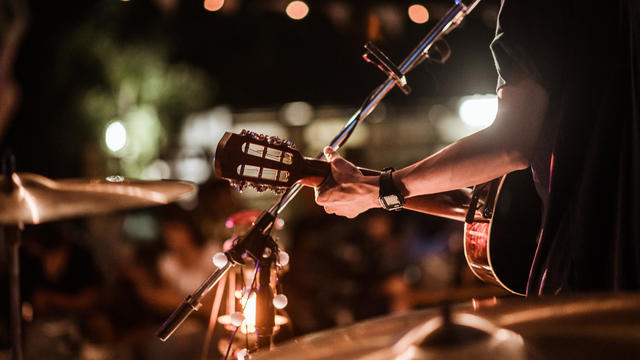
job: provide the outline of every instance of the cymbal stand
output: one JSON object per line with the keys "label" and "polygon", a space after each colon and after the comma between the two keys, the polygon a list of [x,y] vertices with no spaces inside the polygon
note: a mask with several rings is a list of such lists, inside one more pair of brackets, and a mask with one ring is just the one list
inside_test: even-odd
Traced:
{"label": "cymbal stand", "polygon": [[[399,66],[395,66],[381,51],[371,44],[367,44],[366,49],[365,59],[377,65],[388,76],[387,80],[373,90],[353,116],[348,121],[329,145],[337,151],[347,141],[357,126],[370,114],[386,95],[390,91],[397,85],[404,92],[408,94],[410,90],[406,80],[406,74],[427,59],[439,62],[445,61],[448,57],[448,47],[443,44],[443,37],[457,27],[468,14],[476,7],[480,0],[474,0],[470,6],[466,6],[459,0],[454,0],[454,4],[448,11],[405,59]],[[244,263],[244,258],[249,255],[258,262],[268,247],[269,234],[274,222],[279,214],[299,192],[302,188],[301,184],[296,184],[284,192],[276,203],[263,212],[246,235],[238,239],[237,243],[217,262],[218,269],[207,279],[174,311],[158,330],[156,334],[162,341],[166,341],[171,335],[190,314],[201,306],[199,300],[212,289],[224,274],[233,266]],[[320,153],[315,157],[321,159],[324,155]]]}
{"label": "cymbal stand", "polygon": [[19,251],[21,243],[21,228],[18,226],[1,226],[0,229],[7,251],[8,258],[9,292],[10,307],[9,311],[10,323],[10,330],[12,357],[13,360],[22,360],[23,356],[22,351],[22,336],[20,288],[20,264]]}
{"label": "cymbal stand", "polygon": [[[12,360],[22,360],[23,356],[22,349],[22,316],[20,294],[20,259],[19,255],[21,242],[21,231],[24,224],[10,225],[4,224],[0,226],[0,235],[6,247],[8,259],[9,294],[10,306],[9,312],[10,324],[10,332],[12,356]],[[15,157],[10,151],[6,151],[3,155],[2,160],[2,171],[6,179],[10,179],[15,170]],[[11,191],[14,185],[10,180],[6,184],[2,184],[0,191]]]}

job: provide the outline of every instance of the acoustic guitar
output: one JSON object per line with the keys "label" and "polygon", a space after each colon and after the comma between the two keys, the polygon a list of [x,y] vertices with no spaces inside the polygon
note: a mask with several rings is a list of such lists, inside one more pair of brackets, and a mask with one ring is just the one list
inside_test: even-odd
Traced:
{"label": "acoustic guitar", "polygon": [[[437,216],[464,222],[464,244],[466,260],[474,274],[480,279],[500,286],[515,294],[524,295],[529,271],[536,248],[536,237],[540,224],[540,204],[528,170],[515,172],[476,187],[472,190],[467,188],[435,194],[423,195],[408,198],[405,208]],[[244,130],[239,134],[227,132],[218,143],[214,163],[217,176],[229,180],[232,186],[241,191],[248,186],[260,191],[270,190],[280,193],[297,183],[314,188],[332,180],[330,162],[302,156],[291,142],[274,137]],[[358,169],[365,175],[380,175],[379,171],[363,168]]]}

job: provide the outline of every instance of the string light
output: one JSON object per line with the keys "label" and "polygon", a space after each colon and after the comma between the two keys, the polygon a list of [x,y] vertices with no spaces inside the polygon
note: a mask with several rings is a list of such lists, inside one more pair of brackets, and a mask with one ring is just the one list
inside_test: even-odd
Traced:
{"label": "string light", "polygon": [[227,257],[224,253],[220,252],[218,253],[217,253],[213,256],[212,260],[215,266],[220,269],[226,266],[228,262],[228,258]]}
{"label": "string light", "polygon": [[284,251],[279,251],[278,256],[278,264],[281,266],[286,266],[289,262],[290,259],[289,254]]}
{"label": "string light", "polygon": [[413,4],[415,5],[411,5],[408,9],[408,13],[409,17],[414,23],[421,24],[426,23],[429,19],[429,13],[427,9],[423,5],[417,4]]}
{"label": "string light", "polygon": [[296,0],[289,3],[285,10],[286,14],[291,18],[295,20],[299,20],[305,18],[309,11],[309,7],[304,1],[300,1]]}
{"label": "string light", "polygon": [[204,8],[209,11],[214,12],[219,10],[223,7],[224,3],[224,0],[205,0],[204,3]]}

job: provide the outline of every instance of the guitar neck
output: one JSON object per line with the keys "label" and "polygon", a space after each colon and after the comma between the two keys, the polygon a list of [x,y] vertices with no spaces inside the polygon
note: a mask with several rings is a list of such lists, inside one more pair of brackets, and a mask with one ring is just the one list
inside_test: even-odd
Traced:
{"label": "guitar neck", "polygon": [[[464,188],[440,193],[415,196],[406,199],[405,208],[411,210],[429,214],[454,220],[464,222],[471,196],[471,189]],[[305,158],[305,168],[302,172],[303,175],[300,181],[303,185],[315,187],[328,180],[331,175],[331,167],[330,163],[324,160],[309,158]],[[380,175],[381,171],[357,167],[366,176],[375,176]]]}

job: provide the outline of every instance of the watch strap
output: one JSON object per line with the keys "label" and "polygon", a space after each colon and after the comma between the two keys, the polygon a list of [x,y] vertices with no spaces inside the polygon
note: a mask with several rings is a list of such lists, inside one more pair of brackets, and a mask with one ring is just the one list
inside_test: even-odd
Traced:
{"label": "watch strap", "polygon": [[379,200],[382,207],[387,210],[399,210],[403,208],[405,202],[402,193],[398,190],[393,181],[392,174],[395,169],[391,168],[386,168],[382,170],[379,180]]}

